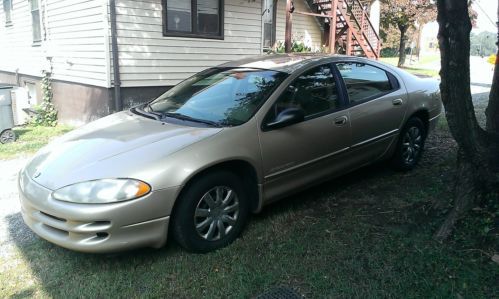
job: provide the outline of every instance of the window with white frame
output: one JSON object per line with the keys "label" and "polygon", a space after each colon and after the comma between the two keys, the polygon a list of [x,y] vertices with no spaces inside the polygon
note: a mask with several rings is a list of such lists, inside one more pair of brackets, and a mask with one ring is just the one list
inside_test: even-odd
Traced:
{"label": "window with white frame", "polygon": [[40,15],[39,0],[30,0],[30,7],[32,19],[32,25],[33,43],[37,43],[41,42],[41,20]]}
{"label": "window with white frame", "polygon": [[3,6],[5,17],[5,25],[7,26],[12,25],[11,10],[12,12],[12,0],[3,0]]}
{"label": "window with white frame", "polygon": [[182,36],[189,37],[212,38],[223,38],[223,0],[163,0],[163,12],[164,24],[163,29],[165,36]]}

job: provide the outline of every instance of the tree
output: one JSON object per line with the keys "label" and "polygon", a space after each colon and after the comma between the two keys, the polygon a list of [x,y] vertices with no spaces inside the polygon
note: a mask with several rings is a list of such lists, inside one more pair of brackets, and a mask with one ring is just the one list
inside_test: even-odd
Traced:
{"label": "tree", "polygon": [[401,67],[405,63],[406,55],[405,51],[407,39],[407,33],[409,29],[414,27],[418,21],[421,25],[435,18],[435,7],[432,0],[398,0],[392,1],[384,0],[382,4],[381,19],[382,26],[386,28],[392,26],[396,27],[400,31],[399,50],[399,57],[398,66]]}
{"label": "tree", "polygon": [[496,60],[493,82],[490,94],[489,102],[486,112],[487,121],[486,130],[480,127],[475,116],[470,87],[470,34],[472,27],[467,0],[437,0],[439,31],[438,36],[441,54],[441,94],[450,131],[458,145],[457,170],[455,183],[453,208],[435,235],[436,240],[443,241],[450,235],[457,221],[461,218],[475,205],[482,204],[485,199],[492,197],[496,202],[499,188],[499,68]]}
{"label": "tree", "polygon": [[496,52],[496,36],[494,33],[485,31],[478,34],[471,33],[471,54],[474,55],[488,56]]}

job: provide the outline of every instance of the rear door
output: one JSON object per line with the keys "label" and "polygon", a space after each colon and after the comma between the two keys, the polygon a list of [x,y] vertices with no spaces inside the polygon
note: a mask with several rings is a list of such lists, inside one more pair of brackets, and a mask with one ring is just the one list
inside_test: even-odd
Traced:
{"label": "rear door", "polygon": [[381,156],[396,139],[407,110],[407,94],[396,77],[389,72],[381,68],[367,63],[350,61],[346,62],[336,63],[336,67],[341,75],[348,98],[350,121],[352,130],[351,143],[352,157],[358,163],[368,163]]}

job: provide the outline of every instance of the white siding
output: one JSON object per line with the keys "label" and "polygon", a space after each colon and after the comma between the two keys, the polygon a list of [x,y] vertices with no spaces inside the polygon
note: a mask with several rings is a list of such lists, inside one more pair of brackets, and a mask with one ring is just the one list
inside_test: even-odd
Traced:
{"label": "white siding", "polygon": [[161,0],[143,0],[139,1],[127,0],[117,0],[116,3],[120,69],[122,86],[150,86],[173,85],[193,74],[206,68],[214,66],[224,62],[241,58],[245,56],[258,55],[262,53],[261,48],[262,24],[261,15],[262,5],[260,0],[253,1],[243,0],[225,0],[224,21],[224,40],[177,37],[164,37],[162,29],[162,9]]}
{"label": "white siding", "polygon": [[41,77],[42,71],[50,68],[46,56],[52,57],[53,78],[66,81],[75,82],[99,86],[108,87],[109,65],[107,51],[108,46],[105,37],[108,26],[105,11],[104,0],[41,0],[40,11],[42,22],[42,41],[40,46],[32,46],[32,37],[31,14],[28,0],[13,0],[12,21],[13,25],[9,27],[4,27],[4,11],[0,8],[0,38],[1,42],[0,51],[0,70],[25,74]]}
{"label": "white siding", "polygon": [[[321,47],[322,35],[321,29],[317,20],[316,17],[298,14],[294,13],[292,17],[292,39],[295,40],[304,42],[307,46],[311,47],[314,52]],[[285,27],[286,5],[286,1],[282,0],[279,0],[277,10],[276,35],[276,40],[283,42],[285,37]],[[305,2],[305,0],[294,1],[295,10],[298,11],[311,12],[310,8]]]}

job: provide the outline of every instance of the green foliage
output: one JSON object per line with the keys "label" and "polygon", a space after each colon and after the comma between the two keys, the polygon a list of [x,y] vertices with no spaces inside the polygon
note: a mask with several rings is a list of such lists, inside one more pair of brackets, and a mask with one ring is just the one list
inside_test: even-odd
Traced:
{"label": "green foliage", "polygon": [[[301,53],[312,52],[312,51],[311,47],[306,46],[303,42],[294,40],[292,42],[292,47],[291,52],[296,53]],[[280,41],[277,42],[276,53],[285,53],[285,47],[284,42]]]}
{"label": "green foliage", "polygon": [[41,82],[42,92],[42,103],[39,105],[35,105],[34,110],[36,111],[36,115],[31,119],[30,124],[36,126],[44,126],[53,127],[57,125],[57,111],[52,101],[53,96],[51,80],[51,72],[44,72],[43,77]]}
{"label": "green foliage", "polygon": [[380,53],[381,55],[381,57],[398,57],[398,48],[382,48]]}
{"label": "green foliage", "polygon": [[470,50],[471,55],[476,55],[487,56],[495,54],[497,49],[496,45],[497,39],[495,34],[491,32],[485,32],[485,31],[478,34],[471,33],[470,37],[470,41],[471,45]]}

